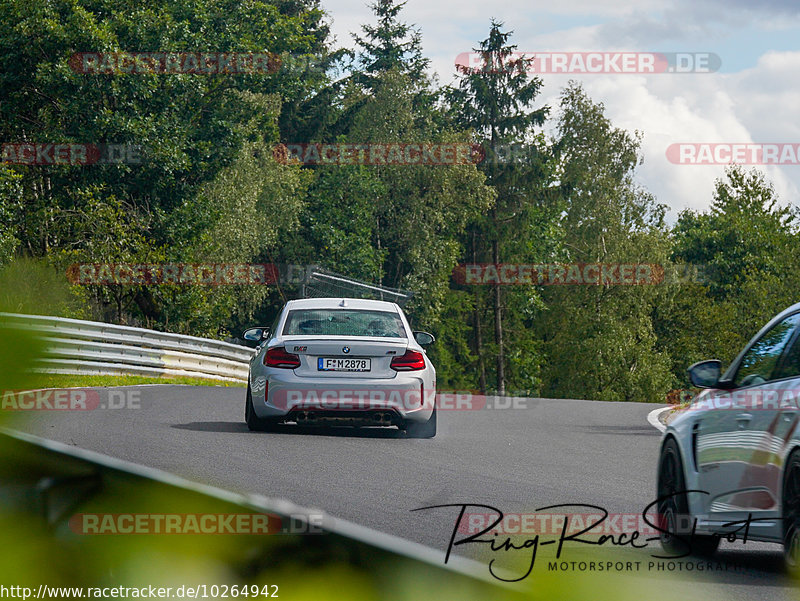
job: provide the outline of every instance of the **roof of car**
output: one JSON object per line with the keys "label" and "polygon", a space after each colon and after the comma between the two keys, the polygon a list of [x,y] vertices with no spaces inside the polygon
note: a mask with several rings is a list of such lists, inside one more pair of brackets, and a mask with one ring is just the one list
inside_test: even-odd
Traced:
{"label": "roof of car", "polygon": [[398,306],[394,303],[383,301],[364,299],[358,299],[338,297],[324,297],[322,298],[314,298],[293,300],[287,301],[287,309],[294,309],[369,309],[396,312],[398,312]]}

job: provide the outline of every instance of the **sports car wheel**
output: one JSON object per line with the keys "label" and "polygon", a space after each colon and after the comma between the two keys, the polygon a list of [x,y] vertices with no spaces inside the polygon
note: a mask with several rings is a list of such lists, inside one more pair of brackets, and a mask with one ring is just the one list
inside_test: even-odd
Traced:
{"label": "sports car wheel", "polygon": [[686,489],[683,467],[677,444],[671,437],[663,445],[659,463],[658,480],[658,525],[661,530],[660,539],[662,546],[667,552],[677,555],[686,553],[687,547],[683,540],[691,544],[691,551],[692,555],[709,556],[715,552],[719,544],[720,538],[716,536],[695,535],[690,538],[690,531],[683,534],[682,540],[676,537],[679,524],[686,524],[690,519],[687,494],[682,492]]}
{"label": "sports car wheel", "polygon": [[800,574],[800,452],[794,451],[787,461],[783,481],[783,536],[784,556],[787,569],[795,575]]}
{"label": "sports car wheel", "polygon": [[264,418],[260,418],[256,415],[254,410],[251,389],[248,382],[245,407],[245,421],[250,431],[267,431],[275,425],[275,421]]}

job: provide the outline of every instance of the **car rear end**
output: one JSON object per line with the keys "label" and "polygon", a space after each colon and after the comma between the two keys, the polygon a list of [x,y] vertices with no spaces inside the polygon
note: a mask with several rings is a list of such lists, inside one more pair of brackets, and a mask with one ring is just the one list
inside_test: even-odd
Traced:
{"label": "car rear end", "polygon": [[396,426],[402,428],[409,422],[425,422],[431,417],[435,396],[435,370],[423,350],[415,341],[404,315],[397,305],[380,301],[309,299],[302,301],[290,301],[278,321],[278,331],[256,357],[251,374],[255,410],[259,417],[280,418],[300,424],[337,424]]}

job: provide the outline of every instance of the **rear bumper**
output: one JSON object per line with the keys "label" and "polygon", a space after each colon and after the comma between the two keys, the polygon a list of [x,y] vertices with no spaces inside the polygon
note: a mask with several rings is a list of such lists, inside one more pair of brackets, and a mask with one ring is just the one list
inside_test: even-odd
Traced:
{"label": "rear bumper", "polygon": [[403,427],[407,420],[396,411],[392,409],[346,410],[295,410],[290,411],[285,417],[283,421],[296,422],[300,425],[355,425],[378,426],[394,426]]}
{"label": "rear bumper", "polygon": [[253,404],[256,415],[263,418],[282,418],[286,421],[308,420],[308,423],[361,423],[371,425],[403,425],[406,421],[425,422],[431,417],[435,396],[435,390],[432,383],[428,384],[425,375],[411,375],[400,372],[393,379],[304,378],[300,380],[290,372],[257,377],[251,381]]}

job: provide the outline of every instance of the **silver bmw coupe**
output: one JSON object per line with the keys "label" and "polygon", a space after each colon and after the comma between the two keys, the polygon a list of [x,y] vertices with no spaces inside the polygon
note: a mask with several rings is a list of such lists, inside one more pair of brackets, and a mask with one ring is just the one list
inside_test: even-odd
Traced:
{"label": "silver bmw coupe", "polygon": [[245,421],[251,430],[267,430],[280,422],[294,422],[300,425],[394,426],[417,438],[434,438],[437,429],[436,394],[436,371],[423,348],[435,341],[427,332],[412,331],[405,315],[397,304],[383,301],[345,298],[313,298],[288,301],[270,328],[251,328],[244,333],[243,338],[259,345],[250,363],[245,412]]}

